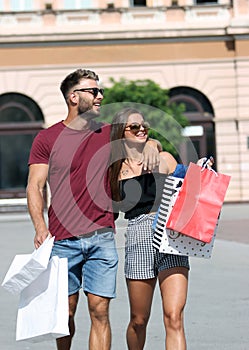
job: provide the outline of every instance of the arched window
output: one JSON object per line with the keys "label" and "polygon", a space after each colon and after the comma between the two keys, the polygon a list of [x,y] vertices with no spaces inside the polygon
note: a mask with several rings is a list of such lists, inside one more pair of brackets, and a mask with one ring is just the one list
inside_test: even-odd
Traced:
{"label": "arched window", "polygon": [[180,103],[184,103],[185,107],[185,114],[190,121],[202,121],[206,119],[212,120],[214,116],[214,112],[211,104],[205,95],[199,91],[193,88],[181,86],[177,87],[171,89],[169,93],[170,98],[170,102]]}
{"label": "arched window", "polygon": [[214,112],[211,104],[207,97],[199,91],[193,88],[183,86],[179,86],[171,89],[169,93],[170,99],[170,103],[183,104],[185,105],[185,112],[184,114],[190,123],[190,126],[185,128],[183,135],[185,136],[185,142],[182,143],[181,148],[181,157],[183,162],[195,161],[199,158],[204,156],[211,155],[216,158],[215,129],[215,125],[213,121],[214,116]]}
{"label": "arched window", "polygon": [[44,121],[43,115],[41,110],[34,100],[24,95],[16,93],[6,93],[1,95],[0,96],[0,198],[18,198],[26,196],[25,189],[27,184],[28,166],[27,164],[30,150],[33,140],[38,131],[42,129]]}

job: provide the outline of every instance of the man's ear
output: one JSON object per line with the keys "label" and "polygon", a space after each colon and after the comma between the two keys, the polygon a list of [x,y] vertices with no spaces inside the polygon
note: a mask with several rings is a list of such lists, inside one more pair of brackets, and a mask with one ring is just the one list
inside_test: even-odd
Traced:
{"label": "man's ear", "polygon": [[73,104],[77,104],[78,102],[78,95],[75,93],[73,92],[69,94],[68,99],[68,103]]}

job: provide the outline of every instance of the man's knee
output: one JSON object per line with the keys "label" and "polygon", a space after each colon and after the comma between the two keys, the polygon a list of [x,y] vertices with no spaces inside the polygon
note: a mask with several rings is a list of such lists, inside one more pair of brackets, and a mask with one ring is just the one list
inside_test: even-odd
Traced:
{"label": "man's knee", "polygon": [[75,294],[69,296],[68,300],[69,302],[69,315],[70,317],[74,317],[77,307],[79,297],[79,293],[75,293]]}
{"label": "man's knee", "polygon": [[183,316],[182,312],[170,312],[165,315],[165,321],[166,327],[171,329],[175,331],[178,331],[182,329],[183,325]]}
{"label": "man's knee", "polygon": [[88,302],[89,312],[92,319],[94,318],[95,319],[100,321],[104,321],[109,319],[109,307],[110,299],[94,295],[93,295],[89,293],[88,296]]}

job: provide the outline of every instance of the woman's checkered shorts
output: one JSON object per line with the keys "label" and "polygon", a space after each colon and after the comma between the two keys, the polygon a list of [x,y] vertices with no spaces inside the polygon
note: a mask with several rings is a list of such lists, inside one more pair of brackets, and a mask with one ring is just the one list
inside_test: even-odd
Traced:
{"label": "woman's checkered shorts", "polygon": [[128,221],[128,227],[126,233],[125,258],[125,264],[124,269],[126,278],[133,279],[148,279],[156,277],[161,270],[177,267],[185,267],[189,270],[189,264],[188,257],[184,256],[161,253],[152,246],[153,232],[152,225],[155,215],[153,214],[143,214]]}

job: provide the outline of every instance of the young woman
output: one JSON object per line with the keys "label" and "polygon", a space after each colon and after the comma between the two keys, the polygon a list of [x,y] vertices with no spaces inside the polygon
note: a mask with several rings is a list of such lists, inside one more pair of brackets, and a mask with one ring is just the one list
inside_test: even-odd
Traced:
{"label": "young woman", "polygon": [[160,165],[153,173],[143,171],[142,166],[138,161],[141,157],[141,153],[148,137],[148,131],[149,127],[141,113],[135,109],[127,108],[116,114],[113,121],[111,134],[112,148],[112,163],[110,169],[110,176],[114,203],[121,211],[125,212],[125,216],[128,220],[128,226],[126,234],[125,257],[125,270],[130,306],[130,320],[127,330],[127,342],[129,350],[143,350],[146,337],[146,329],[150,314],[154,290],[158,279],[161,293],[165,330],[167,335],[165,345],[166,350],[186,350],[186,343],[184,329],[183,313],[187,296],[189,263],[187,257],[160,253],[152,247],[153,230],[152,225],[156,212],[160,203],[160,196],[166,175],[174,172],[177,163],[173,156],[167,152],[160,152]]}

